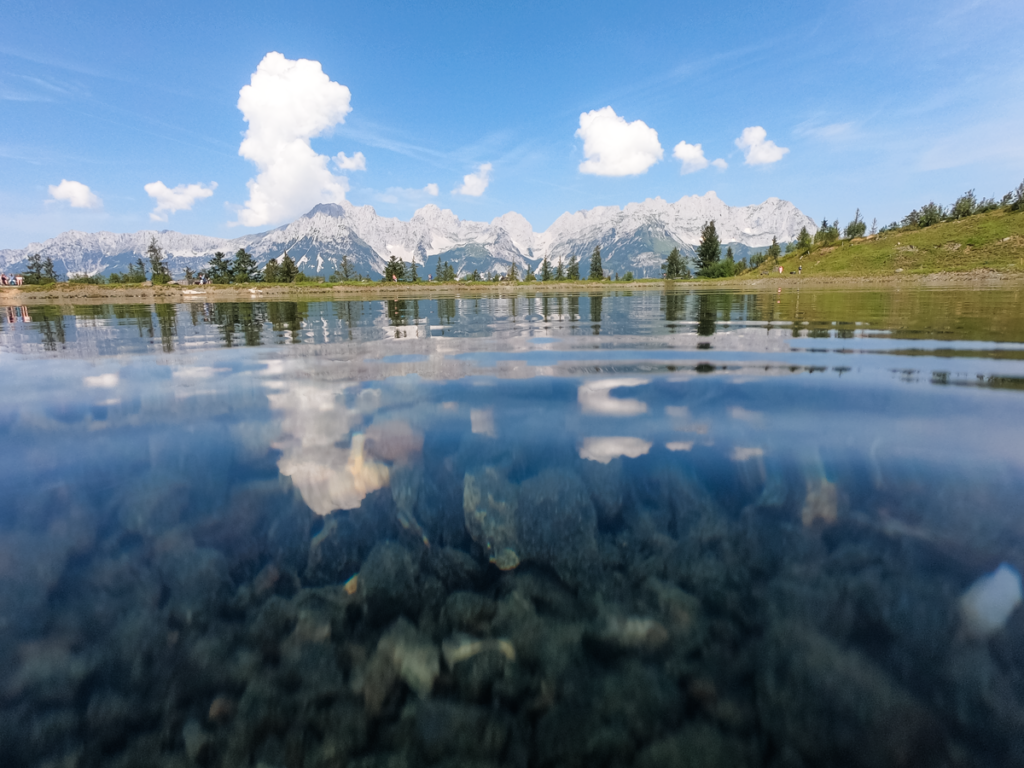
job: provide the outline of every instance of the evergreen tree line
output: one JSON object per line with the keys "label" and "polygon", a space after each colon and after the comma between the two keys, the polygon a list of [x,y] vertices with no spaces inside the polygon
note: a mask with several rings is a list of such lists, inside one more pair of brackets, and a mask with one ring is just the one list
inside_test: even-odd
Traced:
{"label": "evergreen tree line", "polygon": [[993,198],[978,198],[973,189],[966,192],[960,196],[950,205],[946,206],[930,202],[913,210],[900,221],[892,223],[881,228],[881,232],[921,228],[927,227],[945,221],[953,221],[999,209],[1015,212],[1024,211],[1024,180],[1016,188],[1006,193],[998,202]]}
{"label": "evergreen tree line", "polygon": [[[515,261],[511,262],[504,272],[497,270],[482,273],[477,269],[459,278],[454,267],[446,261],[438,265],[436,276],[432,279],[438,282],[496,282],[500,281],[517,282],[581,280],[581,261],[571,255],[568,261],[563,260],[554,267],[546,256],[538,269],[531,264],[523,274]],[[385,282],[403,281],[410,282],[421,282],[415,262],[406,263],[393,254],[385,267],[381,280]],[[587,279],[597,281],[611,279],[612,275],[605,273],[599,246],[596,246],[590,258]],[[633,281],[633,273],[628,270],[621,279]],[[620,279],[617,273],[613,279]]]}

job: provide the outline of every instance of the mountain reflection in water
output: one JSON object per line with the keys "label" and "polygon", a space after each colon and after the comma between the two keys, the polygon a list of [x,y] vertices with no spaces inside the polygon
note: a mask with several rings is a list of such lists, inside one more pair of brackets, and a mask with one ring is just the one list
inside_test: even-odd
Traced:
{"label": "mountain reflection in water", "polygon": [[372,301],[7,307],[0,314],[0,364],[5,372],[0,431],[8,447],[0,476],[0,765],[549,766],[1024,765],[1024,616],[1019,575],[1024,566],[1024,319],[1016,290],[713,292],[602,292]]}

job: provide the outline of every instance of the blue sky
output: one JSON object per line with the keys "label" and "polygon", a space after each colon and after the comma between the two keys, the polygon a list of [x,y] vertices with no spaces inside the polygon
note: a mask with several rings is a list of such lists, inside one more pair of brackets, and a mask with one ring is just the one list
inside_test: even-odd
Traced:
{"label": "blue sky", "polygon": [[20,248],[70,229],[127,232],[152,228],[226,236],[262,231],[296,218],[315,200],[345,199],[405,219],[426,202],[453,209],[463,219],[487,220],[514,209],[542,232],[564,211],[715,191],[729,205],[748,205],[775,196],[792,201],[811,217],[850,220],[858,206],[868,221],[889,222],[930,200],[946,204],[968,189],[997,198],[1024,180],[1024,5],[1017,0],[965,2],[621,3],[340,2],[278,3],[30,2],[5,0],[0,36],[0,248]]}

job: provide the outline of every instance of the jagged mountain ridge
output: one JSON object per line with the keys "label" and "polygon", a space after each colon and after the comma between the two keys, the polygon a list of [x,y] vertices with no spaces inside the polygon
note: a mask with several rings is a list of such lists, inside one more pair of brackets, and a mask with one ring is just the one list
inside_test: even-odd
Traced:
{"label": "jagged mountain ridge", "polygon": [[461,221],[454,213],[432,204],[419,209],[409,221],[378,216],[372,206],[355,206],[348,202],[318,205],[296,221],[267,232],[227,239],[165,231],[145,230],[130,234],[66,232],[55,238],[17,250],[0,250],[0,270],[11,272],[21,271],[31,253],[49,257],[67,274],[106,274],[126,271],[128,264],[144,256],[154,236],[166,255],[173,274],[180,277],[186,267],[201,270],[217,250],[229,255],[244,247],[261,265],[288,252],[306,273],[330,275],[346,255],[358,273],[378,278],[392,255],[432,273],[440,262],[448,261],[458,273],[506,271],[513,260],[519,269],[538,268],[545,256],[555,265],[570,258],[588,259],[596,245],[601,247],[604,267],[609,272],[633,271],[636,276],[659,277],[664,258],[674,246],[692,257],[704,223],[713,218],[723,245],[733,245],[737,257],[770,244],[773,235],[782,243],[794,240],[802,226],[815,233],[815,223],[789,202],[773,197],[758,205],[731,208],[710,191],[703,196],[684,197],[672,204],[658,197],[620,207],[606,206],[560,216],[545,232],[535,233],[526,218],[512,211],[489,222]]}

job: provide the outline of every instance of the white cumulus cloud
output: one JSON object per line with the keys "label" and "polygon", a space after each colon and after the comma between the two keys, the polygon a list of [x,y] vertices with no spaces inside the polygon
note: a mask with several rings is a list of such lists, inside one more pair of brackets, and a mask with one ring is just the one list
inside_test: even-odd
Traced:
{"label": "white cumulus cloud", "polygon": [[346,171],[366,171],[366,160],[363,152],[357,152],[351,157],[347,157],[344,152],[340,152],[334,159],[335,164],[339,170]]}
{"label": "white cumulus cloud", "polygon": [[586,158],[579,166],[580,173],[604,176],[625,176],[642,174],[663,158],[663,150],[658,139],[657,132],[640,120],[629,123],[622,117],[617,115],[611,106],[580,114],[580,126],[575,135],[584,141],[583,153]]}
{"label": "white cumulus cloud", "polygon": [[728,163],[722,158],[718,158],[712,161],[711,160],[711,165],[720,170],[724,170],[728,168]]}
{"label": "white cumulus cloud", "polygon": [[181,210],[191,210],[194,203],[198,200],[212,196],[217,186],[216,182],[211,182],[209,186],[199,183],[186,185],[182,184],[170,189],[161,180],[144,185],[144,191],[157,202],[157,206],[150,214],[150,219],[154,221],[168,221],[168,213],[174,213]]}
{"label": "white cumulus cloud", "polygon": [[684,174],[692,173],[703,169],[707,167],[709,163],[704,154],[701,144],[691,145],[684,141],[680,141],[675,147],[673,151],[673,157],[681,161],[681,173]]}
{"label": "white cumulus cloud", "polygon": [[790,149],[777,146],[772,140],[768,140],[766,131],[762,126],[745,127],[740,137],[735,140],[735,145],[744,152],[746,165],[759,165],[775,163],[781,159]]}
{"label": "white cumulus cloud", "polygon": [[52,200],[68,202],[72,208],[102,208],[102,201],[88,186],[77,181],[62,179],[59,185],[49,185],[48,190]]}
{"label": "white cumulus cloud", "polygon": [[349,88],[331,80],[323,71],[320,62],[303,59],[291,61],[278,52],[270,52],[260,63],[249,84],[241,88],[237,105],[249,125],[239,149],[239,155],[253,162],[260,173],[247,184],[251,195],[238,215],[238,225],[257,226],[283,221],[305,212],[318,203],[344,201],[349,180],[328,170],[329,157],[317,154],[310,145],[311,139],[325,133],[342,122],[351,109]]}
{"label": "white cumulus cloud", "polygon": [[491,163],[484,163],[479,165],[476,172],[468,174],[463,177],[463,184],[454,190],[453,193],[463,195],[477,197],[481,196],[489,185],[491,171],[493,167]]}

